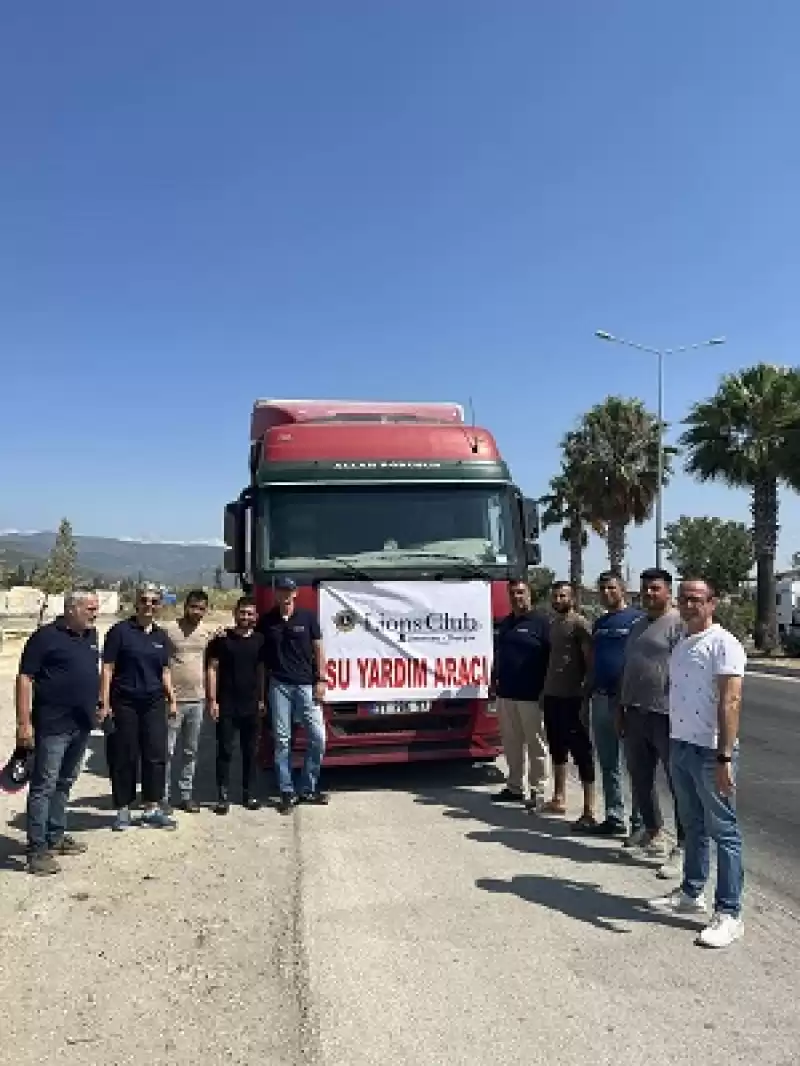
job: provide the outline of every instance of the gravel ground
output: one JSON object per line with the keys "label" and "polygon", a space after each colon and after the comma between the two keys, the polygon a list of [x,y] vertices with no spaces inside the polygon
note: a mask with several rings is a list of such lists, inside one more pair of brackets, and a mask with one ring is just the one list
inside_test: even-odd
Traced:
{"label": "gravel ground", "polygon": [[[663,887],[649,868],[625,861],[617,846],[573,838],[562,825],[491,805],[486,794],[494,785],[486,771],[434,767],[335,774],[333,804],[328,809],[301,809],[285,820],[271,810],[181,816],[178,832],[112,833],[99,737],[75,792],[74,829],[92,850],[69,861],[60,878],[34,879],[22,872],[22,799],[0,795],[0,1002],[0,1043],[15,1066],[67,1061],[73,1066],[221,1063],[431,1066],[512,1066],[551,1062],[622,1066],[732,1066],[796,1066],[800,1035],[800,926],[795,918],[758,897],[749,903],[747,940],[723,954],[696,949],[690,924],[652,920],[640,903]],[[13,658],[0,660],[0,741],[5,751],[13,735],[10,695]],[[205,744],[200,774],[201,797],[209,798],[211,751]]]}

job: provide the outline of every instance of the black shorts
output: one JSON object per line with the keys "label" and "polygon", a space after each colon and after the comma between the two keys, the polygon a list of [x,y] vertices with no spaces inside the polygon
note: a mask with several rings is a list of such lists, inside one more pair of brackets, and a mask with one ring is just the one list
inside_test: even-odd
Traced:
{"label": "black shorts", "polygon": [[543,696],[543,709],[545,729],[549,749],[554,765],[565,765],[571,755],[578,770],[582,783],[592,783],[595,779],[594,756],[590,734],[581,717],[583,702],[581,698],[550,696]]}

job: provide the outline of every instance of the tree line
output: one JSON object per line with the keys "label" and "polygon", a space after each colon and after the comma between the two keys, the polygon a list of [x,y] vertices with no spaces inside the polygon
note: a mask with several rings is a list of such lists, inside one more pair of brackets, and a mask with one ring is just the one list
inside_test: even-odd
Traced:
{"label": "tree line", "polygon": [[[664,548],[679,574],[700,570],[719,584],[721,592],[733,592],[756,565],[755,644],[760,650],[771,650],[777,643],[775,560],[777,546],[780,487],[800,492],[800,368],[760,364],[723,376],[714,395],[691,406],[677,446],[663,446],[663,487],[668,484],[677,461],[682,461],[686,471],[702,481],[719,481],[731,487],[750,490],[752,526],[726,522],[712,516],[692,519],[685,516],[665,528]],[[652,517],[658,489],[658,446],[667,427],[637,399],[611,395],[584,414],[560,442],[560,466],[543,501],[542,525],[546,527],[561,526],[561,539],[569,548],[570,581],[577,590],[584,583],[583,555],[591,530],[606,541],[610,569],[622,576],[629,528],[642,525]]]}
{"label": "tree line", "polygon": [[[47,558],[27,564],[21,562],[14,568],[3,569],[0,559],[0,587],[28,586],[38,588],[48,595],[59,595],[78,586],[97,590],[108,589],[118,590],[122,596],[129,595],[148,579],[142,570],[134,577],[124,577],[120,579],[80,571],[77,546],[71,522],[65,517],[60,520],[53,547]],[[213,572],[213,589],[221,592],[225,587],[225,574],[222,566],[218,565]],[[202,587],[205,583],[206,572],[199,572],[196,585]]]}

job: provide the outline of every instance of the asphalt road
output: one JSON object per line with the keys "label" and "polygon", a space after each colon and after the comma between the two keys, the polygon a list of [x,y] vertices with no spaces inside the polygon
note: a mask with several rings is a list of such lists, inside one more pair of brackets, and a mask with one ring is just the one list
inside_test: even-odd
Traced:
{"label": "asphalt road", "polygon": [[[796,671],[793,675],[746,676],[740,734],[741,741],[738,789],[738,808],[744,843],[748,893],[757,899],[771,898],[800,917],[800,676]],[[669,825],[672,809],[665,779],[659,770],[661,806]]]}
{"label": "asphalt road", "polygon": [[[694,923],[652,915],[643,903],[666,887],[646,864],[625,860],[617,843],[576,838],[564,823],[490,802],[498,783],[491,772],[450,765],[331,773],[332,804],[282,818],[272,809],[182,815],[177,833],[110,833],[108,787],[99,737],[75,792],[73,829],[91,850],[67,862],[61,877],[39,881],[22,873],[22,801],[0,795],[0,1002],[0,1047],[13,1047],[17,1066],[69,1060],[72,1066],[149,1062],[156,1066],[188,1066],[199,1061],[286,1066],[489,1066],[520,1066],[549,1061],[621,1066],[796,1066],[800,1037],[800,922],[773,902],[797,880],[798,795],[796,782],[795,683],[747,679],[740,793],[753,895],[748,901],[746,941],[720,954],[694,947]],[[201,801],[213,799],[211,734],[206,730],[199,784]],[[0,741],[10,743],[10,699],[0,693]],[[579,791],[573,783],[569,793],[574,814]]]}
{"label": "asphalt road", "polygon": [[738,791],[739,810],[746,849],[746,866],[751,876],[751,887],[758,891],[773,892],[800,916],[800,680],[774,676],[764,677],[748,675],[745,682],[741,732],[741,755]]}

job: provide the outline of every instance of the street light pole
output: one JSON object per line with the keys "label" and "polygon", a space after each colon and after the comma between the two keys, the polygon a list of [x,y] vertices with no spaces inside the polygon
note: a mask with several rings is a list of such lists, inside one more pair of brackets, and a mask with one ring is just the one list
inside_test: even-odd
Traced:
{"label": "street light pole", "polygon": [[658,431],[657,466],[657,491],[655,503],[655,521],[656,525],[655,536],[655,564],[657,569],[662,569],[663,543],[663,491],[664,469],[664,353],[660,350],[657,355],[658,369],[658,388],[657,409]]}
{"label": "street light pole", "polygon": [[657,409],[658,431],[657,464],[657,486],[655,502],[655,559],[657,568],[662,568],[663,550],[663,491],[664,469],[664,361],[666,356],[711,346],[717,346],[725,343],[725,336],[711,338],[707,340],[671,349],[660,349],[636,343],[602,330],[596,330],[595,337],[604,341],[623,345],[644,352],[655,355],[657,359],[658,381]]}

